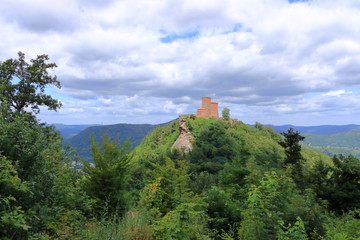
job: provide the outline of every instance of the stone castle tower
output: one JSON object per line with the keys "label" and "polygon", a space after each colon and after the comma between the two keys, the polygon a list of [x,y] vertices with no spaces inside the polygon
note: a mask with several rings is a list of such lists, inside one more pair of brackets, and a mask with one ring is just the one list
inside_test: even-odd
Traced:
{"label": "stone castle tower", "polygon": [[211,101],[211,98],[209,97],[202,97],[202,107],[198,109],[197,108],[197,113],[196,117],[208,118],[210,117],[219,118],[218,111],[218,103],[216,102]]}

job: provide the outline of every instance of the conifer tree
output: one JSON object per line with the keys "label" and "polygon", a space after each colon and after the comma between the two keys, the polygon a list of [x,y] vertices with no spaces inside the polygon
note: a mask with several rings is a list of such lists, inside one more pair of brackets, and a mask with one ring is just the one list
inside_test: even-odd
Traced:
{"label": "conifer tree", "polygon": [[293,130],[295,129],[291,128],[286,132],[283,132],[280,134],[284,136],[284,139],[278,143],[284,148],[286,156],[284,163],[285,167],[290,167],[292,170],[293,178],[295,182],[299,185],[302,179],[302,169],[303,157],[301,153],[301,148],[300,141],[304,141],[305,137],[301,136],[299,132]]}

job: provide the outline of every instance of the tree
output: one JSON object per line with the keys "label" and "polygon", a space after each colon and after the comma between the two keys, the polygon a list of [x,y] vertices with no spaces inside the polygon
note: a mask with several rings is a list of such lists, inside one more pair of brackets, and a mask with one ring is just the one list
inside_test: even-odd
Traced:
{"label": "tree", "polygon": [[230,109],[228,108],[224,108],[222,111],[222,116],[225,120],[229,120],[230,118]]}
{"label": "tree", "polygon": [[26,218],[24,212],[18,202],[17,198],[28,191],[28,189],[25,183],[21,182],[14,167],[13,166],[10,161],[0,154],[0,239],[25,239],[26,233],[30,226],[28,226],[26,222]]}
{"label": "tree", "polygon": [[280,134],[284,136],[284,139],[278,143],[285,149],[285,151],[286,157],[284,161],[285,167],[289,167],[289,165],[292,169],[293,176],[294,180],[297,184],[299,184],[302,178],[302,166],[303,158],[301,154],[301,148],[300,141],[304,140],[306,138],[302,136],[301,136],[299,132],[297,131],[294,132],[294,128],[290,128],[287,132],[283,132]]}
{"label": "tree", "polygon": [[316,162],[314,166],[311,170],[308,179],[309,185],[312,186],[318,197],[329,202],[329,208],[339,214],[356,209],[360,209],[360,160],[350,155],[346,157],[341,155],[333,157],[333,165],[327,165],[322,162]]}
{"label": "tree", "polygon": [[[0,239],[4,230],[11,233],[11,239],[39,239],[45,232],[60,236],[58,229],[68,229],[69,225],[74,226],[75,219],[79,219],[89,204],[87,196],[79,189],[78,180],[82,176],[71,165],[73,159],[62,146],[62,139],[52,126],[46,126],[36,118],[41,106],[46,106],[51,110],[57,110],[62,103],[45,94],[45,88],[50,85],[60,88],[60,84],[54,76],[49,75],[48,70],[57,66],[53,63],[45,63],[48,59],[47,55],[41,55],[27,63],[24,54],[19,52],[19,59],[10,59],[0,63],[0,226]],[[66,225],[62,224],[63,219],[70,219]]]}
{"label": "tree", "polygon": [[61,103],[45,93],[45,88],[50,85],[54,85],[58,88],[62,87],[56,76],[49,75],[48,71],[58,66],[54,63],[45,63],[49,59],[47,55],[40,55],[35,59],[30,60],[30,64],[25,61],[25,54],[21,52],[18,52],[18,59],[9,59],[4,62],[0,62],[0,104],[8,106],[10,112],[21,113],[25,113],[27,108],[31,108],[31,111],[36,114],[40,112],[40,106],[47,106],[49,110],[56,110],[61,107]]}
{"label": "tree", "polygon": [[316,201],[314,195],[308,191],[301,192],[296,186],[294,182],[287,174],[280,170],[275,171],[264,172],[259,182],[255,184],[250,185],[245,204],[245,208],[242,214],[243,219],[238,231],[239,235],[239,239],[299,239],[305,239],[305,230],[309,235],[314,234],[323,234],[323,229],[322,225],[324,221],[323,209]]}
{"label": "tree", "polygon": [[104,136],[102,143],[95,143],[93,138],[90,138],[93,164],[85,161],[83,163],[84,165],[83,170],[85,174],[84,187],[85,190],[89,196],[96,200],[99,211],[104,207],[108,207],[112,210],[117,210],[122,214],[126,209],[126,188],[129,166],[132,156],[129,152],[130,145],[128,140],[123,146],[116,142],[111,142],[108,137]]}

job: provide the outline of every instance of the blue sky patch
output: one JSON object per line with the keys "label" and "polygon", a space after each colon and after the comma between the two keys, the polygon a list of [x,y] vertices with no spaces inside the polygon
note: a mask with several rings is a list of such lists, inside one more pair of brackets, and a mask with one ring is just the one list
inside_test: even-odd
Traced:
{"label": "blue sky patch", "polygon": [[196,38],[199,34],[198,30],[193,32],[190,32],[182,34],[171,34],[164,37],[160,38],[160,41],[163,43],[170,43],[175,41],[179,39],[187,39]]}
{"label": "blue sky patch", "polygon": [[288,0],[289,3],[304,2],[308,2],[311,0]]}

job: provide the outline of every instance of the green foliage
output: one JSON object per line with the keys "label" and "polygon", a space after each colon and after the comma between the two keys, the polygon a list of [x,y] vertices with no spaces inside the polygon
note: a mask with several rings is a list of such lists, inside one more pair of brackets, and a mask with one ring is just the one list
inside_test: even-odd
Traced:
{"label": "green foliage", "polygon": [[30,60],[30,64],[25,61],[25,54],[19,51],[18,55],[18,59],[9,59],[4,62],[0,62],[0,100],[1,104],[7,105],[12,112],[20,113],[24,113],[26,108],[31,108],[34,113],[39,113],[40,109],[39,106],[47,106],[51,110],[56,110],[61,106],[60,102],[54,99],[49,95],[45,94],[45,88],[50,85],[54,85],[59,88],[61,88],[60,82],[57,80],[56,76],[49,75],[48,70],[57,67],[55,63],[45,63],[49,59],[47,55],[40,55],[35,59]]}
{"label": "green foliage", "polygon": [[230,118],[230,109],[228,108],[224,108],[222,111],[222,116],[224,120],[229,120]]}
{"label": "green foliage", "polygon": [[[38,122],[35,118],[26,114],[13,114],[12,119],[0,118],[0,151],[12,164],[15,168],[19,177],[22,181],[26,182],[29,190],[16,197],[17,204],[21,209],[28,220],[28,224],[31,228],[31,232],[53,231],[53,227],[52,221],[57,221],[56,217],[64,214],[79,206],[87,206],[85,202],[73,201],[76,197],[70,198],[73,193],[80,193],[75,196],[81,195],[81,191],[76,190],[70,191],[74,184],[60,180],[70,171],[76,171],[72,169],[64,162],[68,157],[68,155],[61,145],[61,139],[52,127],[46,127]],[[81,215],[84,208],[79,208]],[[68,189],[65,193],[64,189]],[[73,205],[77,202],[76,206]]]}
{"label": "green foliage", "polygon": [[[323,231],[322,226],[325,220],[323,208],[317,204],[313,194],[309,191],[301,193],[292,180],[287,174],[282,171],[272,171],[270,172],[265,172],[259,183],[252,185],[248,193],[248,197],[246,201],[246,207],[242,214],[243,220],[239,229],[239,235],[240,239],[275,239],[278,234],[284,234],[284,229],[280,226],[288,226],[289,224],[296,226],[295,222],[298,217],[302,219],[307,234],[312,234],[316,232],[322,235]],[[286,229],[290,233],[294,230]]]}
{"label": "green foliage", "polygon": [[169,212],[152,226],[154,232],[153,239],[164,240],[196,240],[201,239],[203,240],[210,239],[208,230],[206,224],[206,216],[201,206],[197,203],[182,203],[173,210]]}
{"label": "green foliage", "polygon": [[286,132],[280,133],[284,136],[284,140],[278,143],[285,149],[286,159],[284,160],[284,164],[289,164],[296,165],[300,163],[303,159],[302,155],[301,154],[301,148],[300,141],[304,140],[305,138],[304,137],[300,135],[300,133],[296,131],[296,132],[291,128]]}
{"label": "green foliage", "polygon": [[274,239],[278,230],[278,223],[282,218],[279,204],[284,204],[278,200],[282,195],[280,196],[281,182],[275,172],[266,173],[261,181],[259,186],[254,186],[250,189],[246,203],[246,208],[243,214],[243,220],[239,229],[239,239]]}
{"label": "green foliage", "polygon": [[154,170],[150,170],[148,173],[149,182],[144,189],[144,194],[142,197],[142,204],[148,209],[154,212],[158,212],[162,216],[163,216],[170,211],[174,210],[181,202],[186,202],[190,197],[188,186],[189,177],[188,172],[188,167],[186,161],[183,160],[176,163],[166,156],[162,156],[163,163],[158,163],[154,164]]}
{"label": "green foliage", "polygon": [[360,161],[352,156],[345,157],[341,155],[333,157],[333,165],[327,165],[322,162],[317,162],[313,168],[309,172],[308,181],[316,193],[318,197],[329,202],[329,208],[339,214],[349,211],[349,210],[360,209]]}
{"label": "green foliage", "polygon": [[[76,154],[80,156],[89,161],[92,161],[91,156],[91,148],[90,137],[93,137],[95,142],[100,142],[103,135],[108,136],[111,140],[119,142],[122,144],[126,143],[127,138],[130,138],[131,143],[134,147],[139,145],[144,137],[152,130],[156,127],[155,125],[145,124],[114,124],[116,125],[98,126],[92,126],[87,128],[76,135],[63,141],[63,145],[70,145],[76,149]],[[64,132],[64,130],[60,128],[60,132]],[[55,128],[58,130],[58,127]]]}
{"label": "green foliage", "polygon": [[279,222],[280,226],[280,228],[277,234],[277,239],[280,240],[304,240],[308,239],[305,229],[304,224],[301,218],[299,217],[297,217],[296,221],[294,224],[294,225],[289,224],[288,226],[284,226],[284,222],[282,221]]}
{"label": "green foliage", "polygon": [[223,166],[226,162],[230,162],[234,154],[234,151],[232,147],[234,144],[233,139],[229,137],[226,133],[226,124],[220,121],[214,121],[213,123],[208,125],[208,129],[205,131],[201,131],[197,137],[196,135],[195,145],[195,149],[190,153],[190,157],[191,167],[192,172],[198,173],[206,171],[212,174],[215,174],[223,168]]}
{"label": "green foliage", "polygon": [[15,197],[19,196],[29,190],[28,189],[27,186],[20,180],[15,169],[9,160],[8,160],[3,156],[0,155],[0,238],[5,239],[22,238],[26,236],[28,231],[30,227],[26,221],[26,217],[25,213],[22,209]]}
{"label": "green foliage", "polygon": [[110,142],[108,137],[104,136],[102,143],[95,143],[92,137],[90,140],[92,152],[93,166],[90,162],[83,161],[83,170],[85,174],[84,185],[84,189],[90,197],[96,200],[96,205],[98,209],[102,209],[106,206],[112,210],[116,210],[123,214],[127,206],[127,193],[126,189],[127,183],[127,178],[129,173],[129,169],[132,156],[129,152],[129,142],[127,142],[122,146],[116,142]]}
{"label": "green foliage", "polygon": [[347,214],[345,214],[342,216],[338,218],[333,216],[326,225],[326,234],[324,239],[329,240],[359,240],[360,238],[360,221],[359,217],[360,211],[356,210],[357,211],[351,211]]}
{"label": "green foliage", "polygon": [[299,185],[301,184],[303,176],[303,157],[301,153],[301,148],[300,141],[304,140],[304,137],[300,135],[300,133],[296,131],[296,132],[291,128],[286,132],[280,133],[284,136],[284,140],[280,141],[279,143],[285,150],[286,157],[284,161],[284,165],[290,167],[292,171],[294,181]]}
{"label": "green foliage", "polygon": [[241,213],[243,205],[238,201],[233,198],[232,192],[224,190],[218,187],[213,187],[205,192],[204,193],[204,200],[207,204],[206,212],[209,217],[209,228],[216,231],[216,233],[220,234],[226,232],[226,233],[230,232],[233,228],[238,229],[241,219]]}

